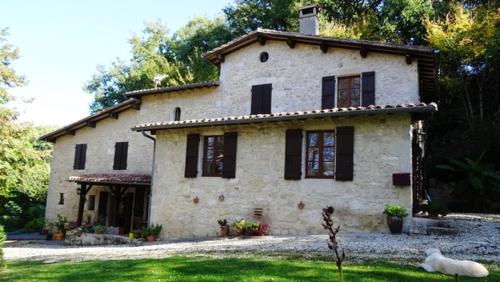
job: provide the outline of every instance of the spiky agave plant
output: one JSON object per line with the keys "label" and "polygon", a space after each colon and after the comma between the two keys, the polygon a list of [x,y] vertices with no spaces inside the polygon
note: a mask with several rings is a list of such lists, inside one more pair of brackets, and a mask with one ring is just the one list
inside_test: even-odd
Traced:
{"label": "spiky agave plant", "polygon": [[322,224],[325,230],[327,230],[329,234],[328,247],[329,249],[333,250],[336,258],[336,265],[338,269],[339,273],[339,282],[343,282],[343,277],[342,264],[345,259],[345,254],[344,250],[339,248],[339,245],[336,236],[340,229],[340,225],[335,227],[332,219],[331,218],[334,212],[334,208],[332,206],[328,206],[323,209],[322,215],[324,223]]}

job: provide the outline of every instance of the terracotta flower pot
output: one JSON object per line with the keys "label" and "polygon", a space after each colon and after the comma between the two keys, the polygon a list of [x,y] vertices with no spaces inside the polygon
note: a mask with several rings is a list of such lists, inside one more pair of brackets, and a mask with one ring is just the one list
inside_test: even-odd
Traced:
{"label": "terracotta flower pot", "polygon": [[230,233],[229,226],[227,225],[223,226],[220,226],[220,235],[221,237],[225,237],[229,236],[229,231]]}
{"label": "terracotta flower pot", "polygon": [[388,215],[387,217],[387,221],[391,234],[400,234],[402,231],[403,224],[403,220],[401,217]]}
{"label": "terracotta flower pot", "polygon": [[147,237],[147,241],[149,242],[153,242],[157,240],[156,236],[152,235],[150,235]]}
{"label": "terracotta flower pot", "polygon": [[54,239],[59,241],[64,239],[62,238],[64,237],[62,232],[55,232],[54,235]]}

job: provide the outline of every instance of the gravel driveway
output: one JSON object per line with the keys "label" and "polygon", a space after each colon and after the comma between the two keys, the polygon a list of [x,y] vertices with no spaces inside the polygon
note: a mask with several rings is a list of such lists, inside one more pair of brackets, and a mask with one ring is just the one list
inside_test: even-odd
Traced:
{"label": "gravel driveway", "polygon": [[[162,258],[174,255],[249,256],[257,255],[304,256],[331,256],[326,244],[327,235],[300,235],[298,236],[273,236],[257,237],[245,239],[237,238],[224,239],[216,238],[194,241],[146,243],[140,246],[71,247],[53,243],[48,244],[43,241],[12,241],[7,243],[4,251],[6,260],[40,260],[50,262],[68,260],[76,261],[85,260],[129,259],[146,258]],[[424,250],[431,248],[439,248],[445,255],[460,259],[467,259],[500,264],[500,221],[498,217],[486,219],[473,217],[466,219],[454,219],[463,228],[458,235],[451,236],[409,235],[395,235],[376,233],[346,232],[339,233],[340,245],[345,248],[346,254],[350,260],[362,260],[381,259],[395,261],[419,261],[425,258]]]}

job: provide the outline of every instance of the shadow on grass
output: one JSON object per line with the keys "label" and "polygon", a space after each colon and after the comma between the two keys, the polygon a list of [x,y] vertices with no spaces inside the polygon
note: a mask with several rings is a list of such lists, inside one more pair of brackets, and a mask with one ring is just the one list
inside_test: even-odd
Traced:
{"label": "shadow on grass", "polygon": [[[9,263],[6,270],[0,274],[0,280],[13,281],[338,281],[338,275],[335,265],[329,262],[247,259],[216,259],[174,257],[160,260],[119,260],[61,263],[48,264],[40,262],[27,262]],[[374,265],[347,265],[345,269],[345,281],[454,281],[453,277],[437,274],[430,274],[411,266],[403,266],[391,264],[379,263]],[[500,271],[495,271],[489,278],[483,279],[460,278],[460,281],[500,281]]]}

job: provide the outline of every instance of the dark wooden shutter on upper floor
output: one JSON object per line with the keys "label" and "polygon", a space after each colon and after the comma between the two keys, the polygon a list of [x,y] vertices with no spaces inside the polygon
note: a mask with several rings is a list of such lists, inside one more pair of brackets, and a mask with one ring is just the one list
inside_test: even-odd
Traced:
{"label": "dark wooden shutter on upper floor", "polygon": [[354,142],[354,127],[337,127],[336,132],[336,138],[337,136],[336,145],[336,180],[345,181],[353,181],[353,164]]}
{"label": "dark wooden shutter on upper floor", "polygon": [[86,157],[87,144],[77,144],[75,147],[75,155],[73,168],[76,169],[81,170],[85,169]]}
{"label": "dark wooden shutter on upper floor", "polygon": [[119,142],[115,143],[115,149],[114,162],[113,169],[116,170],[126,170],[127,168],[128,148],[128,142]]}
{"label": "dark wooden shutter on upper floor", "polygon": [[285,157],[285,173],[284,178],[290,180],[301,180],[301,168],[302,146],[302,140],[303,138],[302,129],[291,129],[286,131]]}
{"label": "dark wooden shutter on upper floor", "polygon": [[267,114],[271,113],[272,88],[272,84],[263,84],[261,85],[256,85],[252,86],[251,107],[251,115],[258,114]]}
{"label": "dark wooden shutter on upper floor", "polygon": [[362,106],[376,105],[375,104],[375,72],[366,72],[362,73]]}
{"label": "dark wooden shutter on upper floor", "polygon": [[222,177],[227,178],[235,178],[236,163],[237,143],[237,132],[228,132],[224,134],[224,147],[223,166],[223,170]]}
{"label": "dark wooden shutter on upper floor", "polygon": [[335,76],[330,76],[326,77],[322,77],[322,109],[327,109],[336,107],[335,106],[335,86],[336,80]]}
{"label": "dark wooden shutter on upper floor", "polygon": [[187,137],[186,155],[185,170],[185,177],[188,178],[192,178],[197,176],[198,162],[198,158],[199,144],[200,138],[199,134],[189,134]]}

